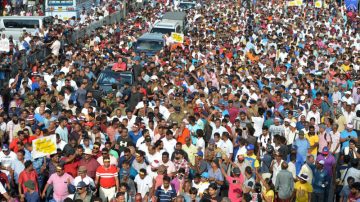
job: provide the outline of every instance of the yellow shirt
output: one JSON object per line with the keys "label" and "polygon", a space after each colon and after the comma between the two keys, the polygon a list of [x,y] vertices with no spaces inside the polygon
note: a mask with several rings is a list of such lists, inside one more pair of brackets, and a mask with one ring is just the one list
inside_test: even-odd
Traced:
{"label": "yellow shirt", "polygon": [[254,155],[248,156],[246,153],[244,156],[245,160],[249,161],[250,165],[255,166],[253,167],[258,168],[259,166],[260,165],[258,160],[257,159],[256,155],[252,154]]}
{"label": "yellow shirt", "polygon": [[299,181],[297,181],[294,186],[294,188],[296,191],[296,202],[307,202],[309,201],[308,194],[309,193],[313,192],[312,184],[311,186],[308,182],[303,184]]}
{"label": "yellow shirt", "polygon": [[351,69],[350,65],[346,65],[345,64],[341,65],[341,70],[342,68],[343,72],[347,72],[351,70]]}
{"label": "yellow shirt", "polygon": [[[319,138],[318,135],[308,136],[310,135],[306,134],[305,137],[309,142],[310,146],[312,146],[319,142]],[[310,149],[310,154],[314,155],[318,154],[317,153],[318,148],[316,147],[317,148]]]}
{"label": "yellow shirt", "polygon": [[273,202],[275,197],[274,191],[272,190],[270,190],[265,193],[264,194],[265,198],[271,197],[272,198],[271,202]]}

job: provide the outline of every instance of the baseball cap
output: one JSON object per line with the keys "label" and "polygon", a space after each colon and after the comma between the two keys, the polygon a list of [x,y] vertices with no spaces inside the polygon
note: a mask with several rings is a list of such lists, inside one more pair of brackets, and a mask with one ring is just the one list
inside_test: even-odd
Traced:
{"label": "baseball cap", "polygon": [[196,154],[196,156],[204,157],[203,156],[203,152],[202,151],[198,151]]}
{"label": "baseball cap", "polygon": [[92,155],[92,150],[88,148],[87,147],[84,151],[84,154]]}
{"label": "baseball cap", "polygon": [[76,188],[82,188],[86,187],[86,183],[84,181],[81,181],[77,184]]}
{"label": "baseball cap", "polygon": [[322,151],[323,154],[328,154],[329,152],[329,151],[328,147],[324,147]]}
{"label": "baseball cap", "polygon": [[236,168],[233,168],[232,172],[237,175],[240,174],[240,169],[238,167],[234,167]]}
{"label": "baseball cap", "polygon": [[248,144],[250,145],[247,145],[246,149],[249,150],[254,150],[254,148],[255,148],[253,144]]}
{"label": "baseball cap", "polygon": [[202,178],[204,178],[208,179],[209,178],[209,174],[207,172],[203,172],[201,175]]}
{"label": "baseball cap", "polygon": [[352,129],[353,128],[353,124],[349,123],[347,124],[347,128]]}
{"label": "baseball cap", "polygon": [[2,151],[8,151],[9,150],[9,146],[6,144],[4,144],[2,148]]}

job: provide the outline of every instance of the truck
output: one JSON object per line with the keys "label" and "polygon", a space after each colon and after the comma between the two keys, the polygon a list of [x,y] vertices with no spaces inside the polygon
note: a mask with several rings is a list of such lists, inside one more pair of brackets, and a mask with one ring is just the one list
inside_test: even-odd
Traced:
{"label": "truck", "polygon": [[150,32],[153,33],[158,33],[167,34],[171,35],[171,32],[186,34],[187,30],[188,30],[187,25],[187,20],[186,13],[184,12],[166,12],[163,16],[161,21],[155,23],[153,27]]}
{"label": "truck", "polygon": [[143,53],[143,52],[147,55],[151,56],[156,54],[158,52],[163,49],[166,43],[162,33],[146,33],[144,34],[138,38],[135,44],[135,52],[139,53]]}

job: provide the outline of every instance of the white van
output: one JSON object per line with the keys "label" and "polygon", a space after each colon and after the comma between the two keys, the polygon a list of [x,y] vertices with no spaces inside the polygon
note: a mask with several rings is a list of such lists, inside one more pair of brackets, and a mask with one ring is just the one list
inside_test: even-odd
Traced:
{"label": "white van", "polygon": [[169,20],[165,19],[166,20],[163,20],[154,24],[153,28],[151,29],[151,33],[158,33],[171,35],[172,32],[178,33],[182,33],[181,25],[176,21]]}
{"label": "white van", "polygon": [[6,37],[13,36],[13,40],[18,40],[21,35],[22,35],[24,30],[29,33],[33,34],[35,32],[36,28],[42,27],[44,25],[46,28],[49,24],[53,23],[53,17],[49,16],[1,16],[0,19],[0,34],[1,34],[5,33]]}

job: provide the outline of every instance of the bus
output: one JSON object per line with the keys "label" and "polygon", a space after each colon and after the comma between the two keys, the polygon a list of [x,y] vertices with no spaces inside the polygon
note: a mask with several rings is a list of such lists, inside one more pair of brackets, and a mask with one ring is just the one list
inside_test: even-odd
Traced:
{"label": "bus", "polygon": [[45,3],[45,15],[47,16],[51,16],[55,17],[57,14],[58,18],[58,19],[67,20],[75,16],[77,18],[79,17],[81,12],[83,9],[87,10],[91,9],[92,1],[88,0],[46,0]]}

